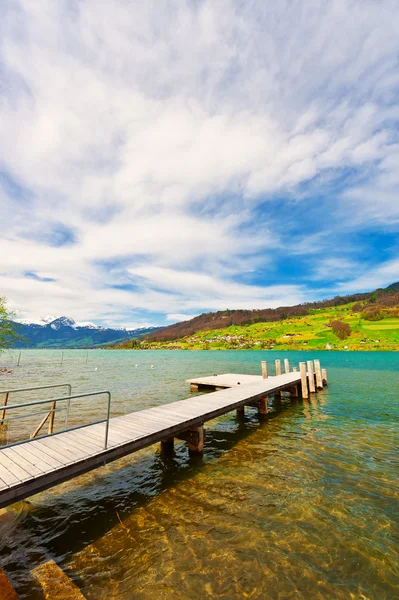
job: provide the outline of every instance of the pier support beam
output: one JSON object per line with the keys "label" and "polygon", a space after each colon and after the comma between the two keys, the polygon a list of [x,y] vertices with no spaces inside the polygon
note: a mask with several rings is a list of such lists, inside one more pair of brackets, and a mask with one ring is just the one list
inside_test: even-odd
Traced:
{"label": "pier support beam", "polygon": [[188,430],[187,429],[187,433],[192,434],[192,438],[188,441],[188,445],[189,453],[194,455],[198,454],[202,454],[204,449],[205,431],[203,426],[199,426],[197,427],[193,427]]}
{"label": "pier support beam", "polygon": [[236,415],[238,418],[242,418],[245,414],[245,407],[243,406],[236,409]]}
{"label": "pier support beam", "polygon": [[191,383],[190,386],[190,390],[193,391],[198,391],[199,386],[196,384]]}
{"label": "pier support beam", "polygon": [[263,398],[261,398],[258,402],[258,414],[261,415],[267,415],[268,413],[268,404],[269,398],[267,397]]}
{"label": "pier support beam", "polygon": [[289,373],[290,371],[290,366],[289,359],[284,359],[284,361],[285,373]]}
{"label": "pier support beam", "polygon": [[311,361],[307,361],[308,380],[309,382],[309,392],[314,394],[316,390],[315,385],[315,380],[313,366],[313,362]]}
{"label": "pier support beam", "polygon": [[297,399],[298,397],[298,389],[297,385],[295,385],[290,388],[290,397],[294,399]]}
{"label": "pier support beam", "polygon": [[281,360],[277,359],[275,361],[275,366],[276,376],[278,376],[282,374],[281,367]]}
{"label": "pier support beam", "polygon": [[316,379],[316,386],[318,390],[322,390],[323,388],[322,374],[321,371],[320,362],[319,360],[315,360],[314,363],[315,363]]}
{"label": "pier support beam", "polygon": [[323,386],[327,386],[328,384],[327,374],[327,370],[323,368],[322,371],[322,380]]}
{"label": "pier support beam", "polygon": [[300,366],[301,382],[301,386],[302,398],[308,399],[307,398],[309,397],[307,381],[307,376],[306,363],[301,361]]}
{"label": "pier support beam", "polygon": [[161,452],[165,454],[169,454],[173,452],[174,450],[174,439],[175,438],[172,437],[168,438],[164,439],[166,440],[161,440]]}

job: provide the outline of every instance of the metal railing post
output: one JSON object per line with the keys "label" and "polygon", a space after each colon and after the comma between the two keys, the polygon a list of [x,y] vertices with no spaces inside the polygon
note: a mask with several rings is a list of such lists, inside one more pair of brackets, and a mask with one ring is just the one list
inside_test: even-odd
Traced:
{"label": "metal railing post", "polygon": [[105,431],[105,440],[104,449],[107,449],[108,444],[109,424],[110,417],[111,403],[111,396],[110,392],[107,392],[108,397],[107,416]]}
{"label": "metal railing post", "polygon": [[[70,406],[70,398],[67,402],[67,406],[65,422],[65,429],[67,429],[68,425],[69,416]],[[71,384],[67,384],[69,389],[69,396],[73,395],[72,394],[72,389]]]}

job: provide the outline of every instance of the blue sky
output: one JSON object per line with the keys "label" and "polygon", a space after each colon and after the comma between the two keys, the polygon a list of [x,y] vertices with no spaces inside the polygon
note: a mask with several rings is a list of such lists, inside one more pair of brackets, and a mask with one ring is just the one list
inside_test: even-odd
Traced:
{"label": "blue sky", "polygon": [[399,107],[399,9],[396,0],[281,1],[277,3],[225,1],[174,1],[4,0],[0,25],[0,228],[0,292],[23,319],[35,321],[47,315],[68,315],[79,321],[130,327],[152,324],[166,324],[210,310],[278,306],[373,289],[399,280]]}

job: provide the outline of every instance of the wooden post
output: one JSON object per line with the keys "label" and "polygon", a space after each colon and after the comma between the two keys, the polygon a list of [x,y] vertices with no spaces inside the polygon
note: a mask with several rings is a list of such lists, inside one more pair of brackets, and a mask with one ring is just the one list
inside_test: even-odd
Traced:
{"label": "wooden post", "polygon": [[245,407],[243,406],[236,409],[236,415],[238,418],[242,418],[245,414]]}
{"label": "wooden post", "polygon": [[319,360],[315,360],[314,363],[315,363],[316,379],[316,386],[318,390],[324,389],[323,388],[323,384],[321,371],[320,362]]}
{"label": "wooden post", "polygon": [[303,398],[307,399],[309,395],[308,391],[307,378],[306,362],[301,362],[300,365],[301,380],[301,384],[302,398]]}
{"label": "wooden post", "polygon": [[314,394],[316,390],[315,385],[314,373],[313,366],[313,362],[311,361],[307,361],[307,366],[309,385],[309,392]]}
{"label": "wooden post", "polygon": [[202,454],[204,449],[204,443],[205,435],[204,428],[203,426],[199,426],[197,427],[191,427],[190,430],[193,431],[198,432],[198,442],[196,443],[190,442],[188,443],[189,453],[192,454]]}
{"label": "wooden post", "polygon": [[48,432],[49,434],[53,433],[54,425],[55,413],[54,411],[56,407],[56,403],[52,401],[51,406],[52,412],[49,413],[49,421]]}
{"label": "wooden post", "polygon": [[261,362],[262,374],[262,378],[264,379],[268,378],[268,369],[266,360]]}
{"label": "wooden post", "polygon": [[327,386],[328,384],[327,375],[327,371],[324,367],[322,370],[322,380],[323,386]]}
{"label": "wooden post", "polygon": [[[6,412],[7,411],[3,409],[1,413],[0,424],[1,425],[3,425],[3,422],[5,418]],[[5,395],[3,406],[3,407],[7,406],[9,393],[7,392]]]}
{"label": "wooden post", "polygon": [[290,372],[290,368],[289,359],[284,359],[284,363],[285,373],[289,373]]}
{"label": "wooden post", "polygon": [[161,440],[161,452],[167,454],[169,454],[173,452],[174,448],[174,437],[170,437],[163,440]]}
{"label": "wooden post", "polygon": [[293,372],[298,372],[298,367],[293,367]]}
{"label": "wooden post", "polygon": [[268,413],[268,397],[264,397],[266,398],[261,398],[258,403],[258,414],[263,415],[267,415]]}
{"label": "wooden post", "polygon": [[291,398],[298,398],[298,389],[297,385],[295,385],[290,388],[290,394]]}
{"label": "wooden post", "polygon": [[17,366],[20,366],[21,352],[20,350],[17,364]]}
{"label": "wooden post", "polygon": [[275,363],[276,376],[281,375],[281,361],[277,359],[276,358]]}
{"label": "wooden post", "polygon": [[88,351],[87,349],[86,355],[86,359],[85,364],[87,364],[88,360]]}
{"label": "wooden post", "polygon": [[199,386],[196,384],[190,384],[190,390],[193,391],[198,391]]}
{"label": "wooden post", "polygon": [[63,363],[64,352],[62,352],[60,365],[64,364]]}

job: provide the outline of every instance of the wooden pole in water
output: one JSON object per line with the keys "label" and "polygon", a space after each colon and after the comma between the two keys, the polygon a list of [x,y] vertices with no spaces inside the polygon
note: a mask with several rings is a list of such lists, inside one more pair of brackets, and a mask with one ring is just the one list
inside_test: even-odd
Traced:
{"label": "wooden pole in water", "polygon": [[316,390],[315,385],[314,373],[313,366],[313,362],[311,361],[307,361],[307,366],[309,385],[309,392],[314,394]]}
{"label": "wooden pole in water", "polygon": [[243,406],[236,409],[236,416],[240,418],[242,418],[245,414],[245,407]]}
{"label": "wooden pole in water", "polygon": [[20,350],[17,364],[17,366],[20,366],[21,352]]}
{"label": "wooden pole in water", "polygon": [[268,378],[268,370],[267,363],[266,361],[262,361],[261,364],[262,374],[262,378],[264,379]]}
{"label": "wooden pole in water", "polygon": [[266,398],[261,398],[258,402],[258,414],[263,415],[267,415],[268,413],[268,397],[264,397]]}
{"label": "wooden pole in water", "polygon": [[293,367],[293,372],[298,372],[298,367]]}
{"label": "wooden pole in water", "polygon": [[284,361],[285,373],[289,373],[290,372],[290,368],[289,359],[284,359]]}
{"label": "wooden pole in water", "polygon": [[56,404],[57,403],[53,402],[51,404],[51,411],[49,414],[49,421],[48,432],[49,434],[53,433],[54,425],[55,412]]}
{"label": "wooden pole in water", "polygon": [[172,453],[174,449],[174,437],[171,437],[164,440],[161,440],[161,452],[167,454]]}
{"label": "wooden pole in water", "polygon": [[204,428],[203,426],[199,426],[197,427],[191,427],[190,430],[195,432],[198,433],[198,438],[196,442],[190,442],[188,443],[189,453],[192,454],[202,454],[204,449],[204,443],[205,435]]}
{"label": "wooden pole in water", "polygon": [[87,349],[86,358],[85,364],[87,364],[88,360],[88,351]]}
{"label": "wooden pole in water", "polygon": [[[3,409],[1,414],[0,425],[3,425],[3,422],[5,418],[6,411],[7,410]],[[7,406],[9,393],[7,392],[5,395],[3,406],[4,407],[6,407]]]}
{"label": "wooden pole in water", "polygon": [[64,364],[63,363],[64,352],[62,352],[60,365]]}
{"label": "wooden pole in water", "polygon": [[309,397],[307,381],[307,375],[306,364],[305,362],[301,362],[299,366],[300,366],[301,380],[301,384],[302,398],[306,398],[305,399]]}
{"label": "wooden pole in water", "polygon": [[322,370],[322,380],[323,386],[327,386],[328,384],[327,375],[327,371],[324,367]]}
{"label": "wooden pole in water", "polygon": [[319,360],[315,360],[314,363],[315,363],[316,379],[316,385],[318,390],[322,390],[323,388],[322,374],[321,371],[320,362]]}
{"label": "wooden pole in water", "polygon": [[278,358],[277,360],[276,358],[275,363],[276,376],[281,375],[281,362]]}

